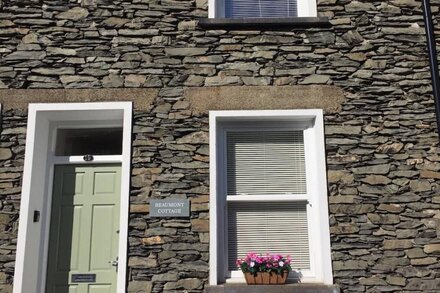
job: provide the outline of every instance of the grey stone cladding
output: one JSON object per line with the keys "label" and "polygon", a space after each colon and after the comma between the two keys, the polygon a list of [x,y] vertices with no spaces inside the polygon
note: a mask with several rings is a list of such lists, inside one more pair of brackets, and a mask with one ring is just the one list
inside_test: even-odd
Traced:
{"label": "grey stone cladding", "polygon": [[[198,27],[198,19],[207,17],[207,0],[0,0],[0,79],[1,99],[7,101],[7,93],[19,89],[155,88],[157,93],[151,104],[134,112],[132,185],[130,199],[128,269],[128,292],[202,292],[207,284],[209,269],[209,166],[208,115],[206,111],[195,112],[184,95],[185,89],[231,87],[332,86],[342,89],[345,97],[337,111],[325,111],[325,121],[331,242],[334,282],[345,292],[440,292],[440,155],[420,2],[415,0],[370,1],[318,0],[318,15],[328,17],[331,24],[328,28],[290,28],[259,30],[206,30]],[[5,107],[2,111],[0,146],[0,292],[12,292],[27,117],[26,108]],[[149,219],[149,198],[165,198],[171,195],[191,199],[191,215],[190,219]],[[440,1],[432,1],[437,33]]]}

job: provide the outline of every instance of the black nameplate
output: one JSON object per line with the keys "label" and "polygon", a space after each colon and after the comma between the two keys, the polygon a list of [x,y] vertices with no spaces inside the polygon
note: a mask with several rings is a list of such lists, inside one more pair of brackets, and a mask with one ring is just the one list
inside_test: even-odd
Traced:
{"label": "black nameplate", "polygon": [[71,278],[71,282],[74,283],[95,283],[96,281],[96,274],[72,274]]}

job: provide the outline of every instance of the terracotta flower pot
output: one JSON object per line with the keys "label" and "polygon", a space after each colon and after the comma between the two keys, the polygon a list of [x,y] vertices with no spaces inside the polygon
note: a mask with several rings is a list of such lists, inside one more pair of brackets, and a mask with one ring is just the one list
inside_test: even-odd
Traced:
{"label": "terracotta flower pot", "polygon": [[245,279],[247,284],[250,285],[262,285],[279,284],[283,284],[286,282],[289,272],[285,272],[281,275],[275,274],[276,273],[259,272],[254,276],[253,274],[246,272],[248,273],[244,273]]}
{"label": "terracotta flower pot", "polygon": [[285,272],[281,275],[276,274],[275,276],[277,276],[277,284],[285,284],[287,280],[289,273],[287,270],[286,272]]}
{"label": "terracotta flower pot", "polygon": [[262,284],[270,284],[271,276],[271,274],[266,272],[262,272],[264,273],[260,273],[262,278]]}

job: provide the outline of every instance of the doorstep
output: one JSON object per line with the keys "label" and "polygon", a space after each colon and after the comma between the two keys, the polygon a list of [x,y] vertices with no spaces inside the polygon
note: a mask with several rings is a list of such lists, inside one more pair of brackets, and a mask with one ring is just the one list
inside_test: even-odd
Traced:
{"label": "doorstep", "polygon": [[236,284],[228,284],[213,286],[207,286],[205,290],[206,293],[268,293],[266,292],[275,293],[339,293],[340,291],[339,287],[335,285],[309,284],[300,283],[300,284],[296,284],[274,285],[258,285]]}

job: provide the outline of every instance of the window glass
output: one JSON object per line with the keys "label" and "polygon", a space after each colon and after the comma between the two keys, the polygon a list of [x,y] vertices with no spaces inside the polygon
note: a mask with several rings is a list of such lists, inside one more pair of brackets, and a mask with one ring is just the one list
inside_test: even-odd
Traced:
{"label": "window glass", "polygon": [[303,131],[247,131],[245,132],[227,132],[227,195],[260,195],[283,194],[306,194],[306,181],[305,162]]}
{"label": "window glass", "polygon": [[[227,206],[228,228],[228,268],[232,271],[236,269],[235,259],[244,257],[248,252],[271,253],[279,253],[283,255],[289,255],[295,259],[296,268],[305,269],[310,269],[309,244],[306,201],[292,201],[276,202],[270,201],[271,195],[298,194],[307,194],[306,181],[304,139],[303,131],[283,130],[263,130],[259,131],[230,131],[226,133],[227,147],[226,156],[227,196],[251,195],[266,198],[265,202],[241,201],[228,201]],[[279,235],[283,235],[280,242]]]}
{"label": "window glass", "polygon": [[118,155],[122,154],[122,128],[91,128],[69,129],[58,129],[57,132],[55,152],[55,156],[71,156],[94,155]]}
{"label": "window glass", "polygon": [[228,202],[228,266],[230,271],[237,270],[236,259],[245,257],[247,253],[251,252],[264,253],[273,253],[291,256],[294,261],[295,269],[310,269],[309,241],[306,202]]}
{"label": "window glass", "polygon": [[225,0],[225,16],[228,18],[246,18],[273,17],[295,17],[298,15],[297,10],[297,0],[260,0],[256,1],[248,0]]}

